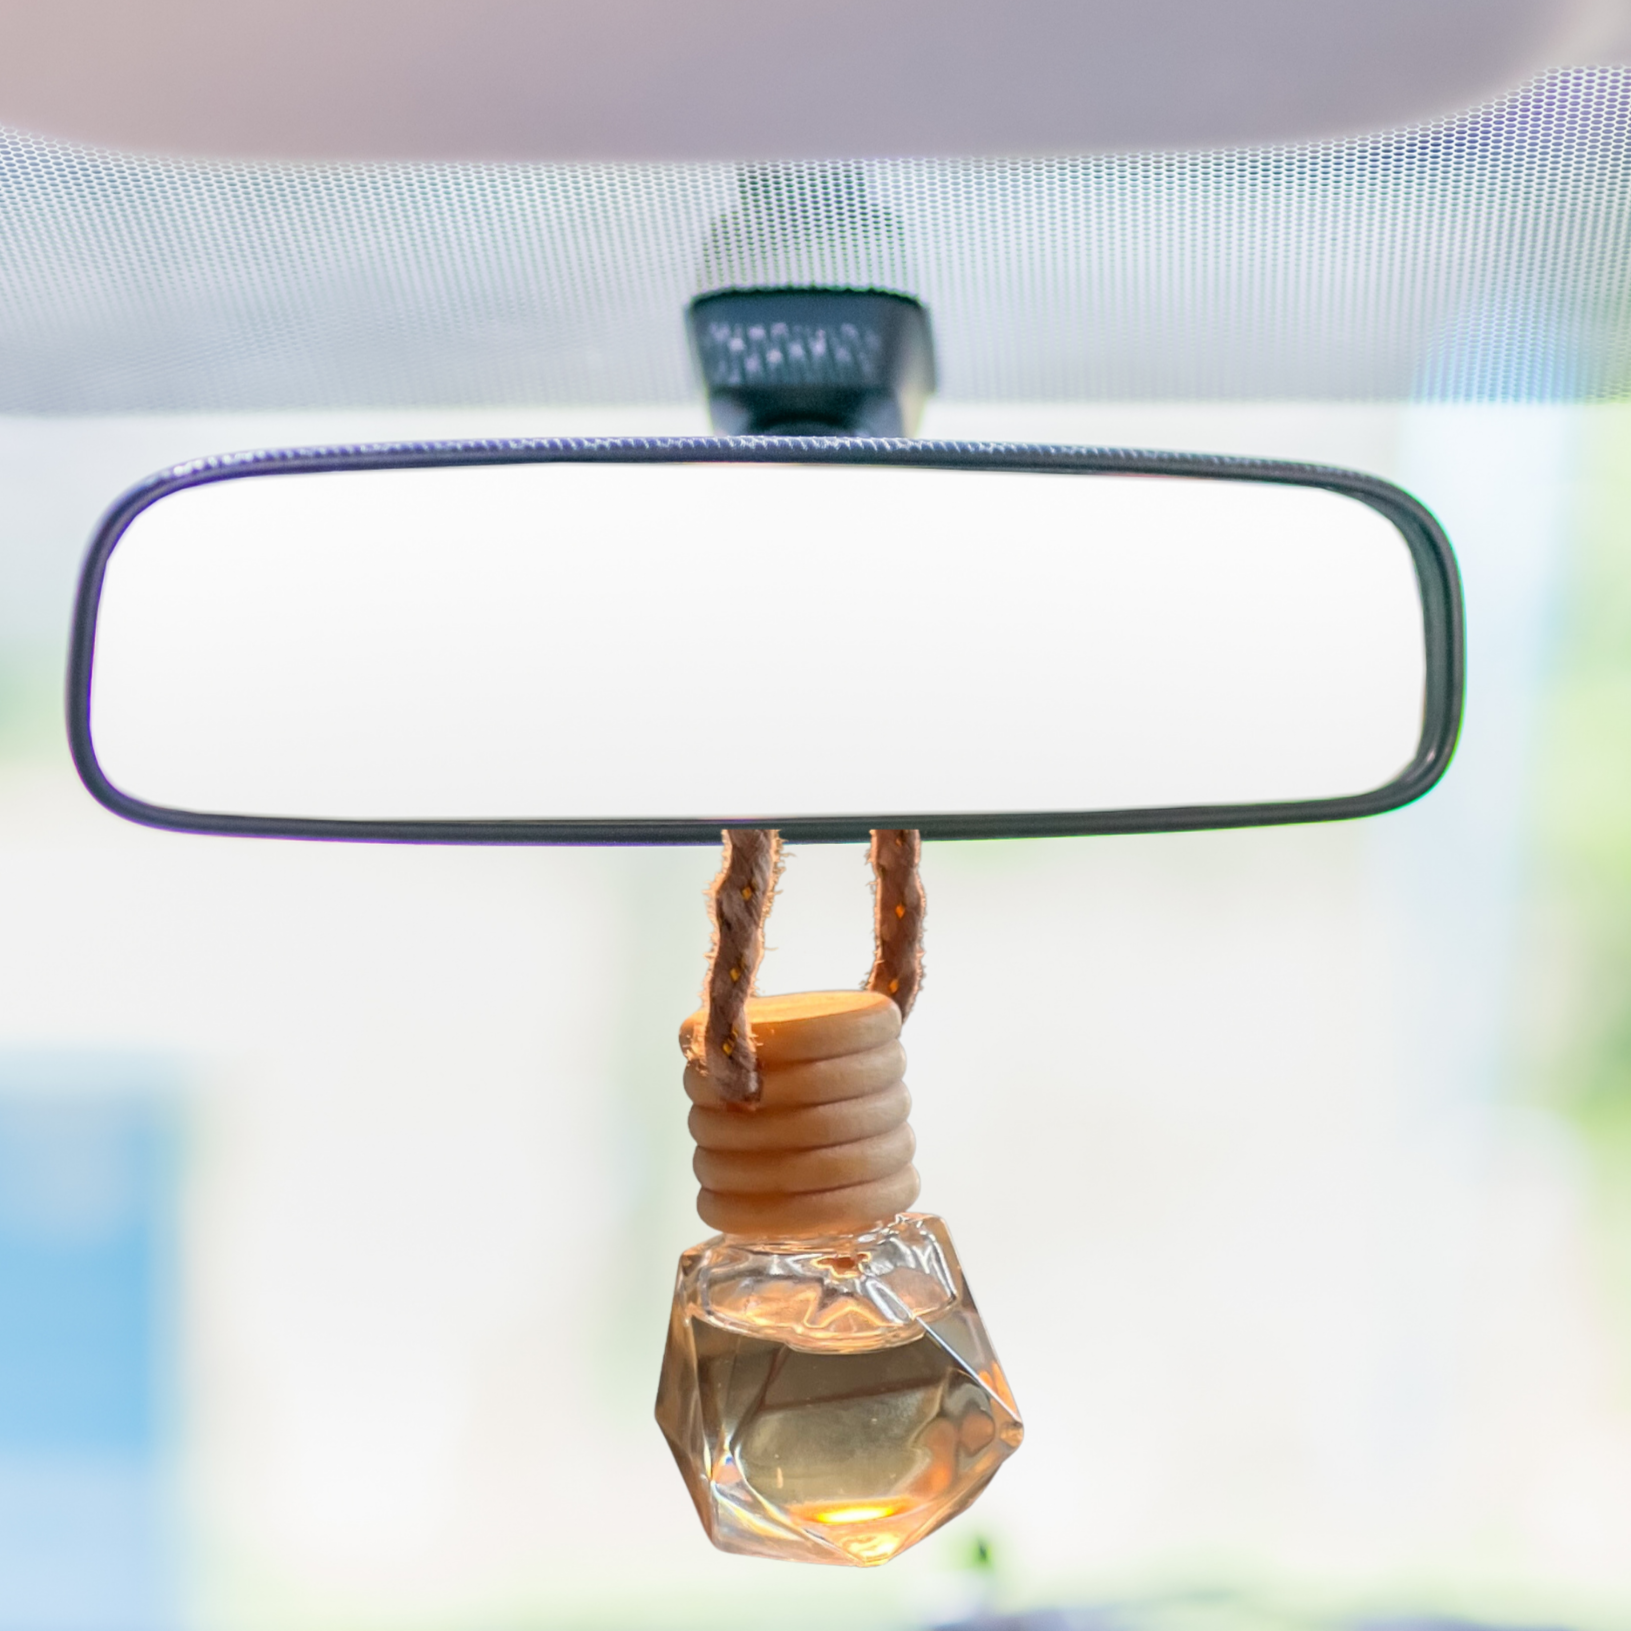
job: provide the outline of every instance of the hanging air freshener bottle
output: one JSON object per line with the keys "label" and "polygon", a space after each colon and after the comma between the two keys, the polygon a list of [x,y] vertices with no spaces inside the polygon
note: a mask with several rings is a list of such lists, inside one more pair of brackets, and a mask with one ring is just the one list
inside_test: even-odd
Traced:
{"label": "hanging air freshener bottle", "polygon": [[922,903],[916,832],[880,831],[873,835],[878,953],[868,990],[749,998],[778,867],[774,833],[728,831],[725,864],[712,889],[717,938],[702,1010],[681,1027],[701,1218],[722,1233],[682,1254],[655,1412],[710,1537],[722,1550],[812,1562],[866,1565],[883,1563],[967,1507],[1022,1440],[1022,1423],[940,1218],[908,1211],[918,1192],[899,1032],[920,980]]}

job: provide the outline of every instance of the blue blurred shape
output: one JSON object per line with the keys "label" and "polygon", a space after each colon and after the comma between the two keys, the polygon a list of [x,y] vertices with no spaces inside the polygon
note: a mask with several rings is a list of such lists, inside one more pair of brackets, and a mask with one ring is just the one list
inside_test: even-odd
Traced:
{"label": "blue blurred shape", "polygon": [[1112,1605],[1072,1605],[1038,1607],[1011,1614],[983,1614],[951,1624],[934,1627],[932,1631],[1141,1631],[1141,1627],[1154,1626],[1155,1622],[1141,1618],[1136,1607],[1128,1609]]}
{"label": "blue blurred shape", "polygon": [[0,1631],[166,1631],[177,1624],[177,1577],[170,1488],[174,1373],[177,1147],[174,1097],[156,1090],[151,1069],[112,1062],[0,1062]]}
{"label": "blue blurred shape", "polygon": [[1325,1614],[1302,1615],[1282,1607],[1267,1607],[1230,1592],[1194,1593],[1111,1604],[1038,1607],[1012,1614],[983,1614],[951,1624],[934,1627],[932,1631],[1247,1631],[1402,1631],[1568,1631],[1561,1625],[1500,1624],[1430,1615],[1337,1622]]}

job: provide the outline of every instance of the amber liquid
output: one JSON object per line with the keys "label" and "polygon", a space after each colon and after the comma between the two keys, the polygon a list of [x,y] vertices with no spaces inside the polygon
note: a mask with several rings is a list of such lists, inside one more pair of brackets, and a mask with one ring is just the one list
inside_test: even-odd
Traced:
{"label": "amber liquid", "polygon": [[970,1503],[1023,1434],[1019,1421],[1001,1402],[1005,1387],[971,1369],[970,1361],[986,1347],[956,1308],[901,1345],[850,1352],[797,1349],[692,1318],[701,1410],[724,1454],[713,1470],[715,1491],[748,1519],[791,1524],[836,1560],[869,1565],[883,1562]]}

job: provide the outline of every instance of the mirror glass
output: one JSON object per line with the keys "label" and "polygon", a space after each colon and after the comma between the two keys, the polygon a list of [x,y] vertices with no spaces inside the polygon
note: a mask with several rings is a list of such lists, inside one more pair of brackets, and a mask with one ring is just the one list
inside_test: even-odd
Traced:
{"label": "mirror glass", "polygon": [[233,815],[372,820],[733,819],[1101,810],[1313,800],[1365,793],[1398,776],[1423,735],[1425,646],[1421,597],[1408,545],[1393,523],[1361,501],[1318,488],[1181,477],[822,464],[532,463],[257,476],[183,489],[138,514],[109,558],[96,630],[89,725],[97,760],[118,791],[153,805]]}

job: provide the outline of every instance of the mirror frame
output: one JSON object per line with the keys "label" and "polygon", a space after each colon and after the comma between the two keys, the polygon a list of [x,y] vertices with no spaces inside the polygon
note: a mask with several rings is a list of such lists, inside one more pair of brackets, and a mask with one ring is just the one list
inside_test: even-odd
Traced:
{"label": "mirror frame", "polygon": [[[497,439],[493,440],[319,447],[218,456],[180,464],[135,484],[112,505],[97,527],[80,573],[69,652],[67,723],[73,761],[88,791],[108,810],[133,822],[170,831],[337,841],[478,844],[714,844],[723,827],[777,826],[787,840],[806,842],[866,841],[872,828],[916,828],[927,839],[1042,837],[1211,829],[1350,819],[1397,809],[1426,793],[1449,767],[1461,720],[1464,678],[1463,604],[1458,568],[1445,534],[1427,508],[1397,486],[1370,475],[1333,467],[1232,457],[1021,444],[787,437],[700,438]],[[1188,478],[1322,488],[1369,505],[1398,527],[1412,555],[1423,607],[1426,667],[1423,729],[1415,755],[1398,777],[1371,792],[1328,799],[1238,805],[983,814],[875,813],[850,817],[722,819],[369,821],[213,814],[153,805],[124,794],[107,779],[96,759],[90,731],[90,705],[98,609],[107,564],[125,531],[142,511],[176,491],[220,482],[292,474],[548,462],[849,464]]]}

